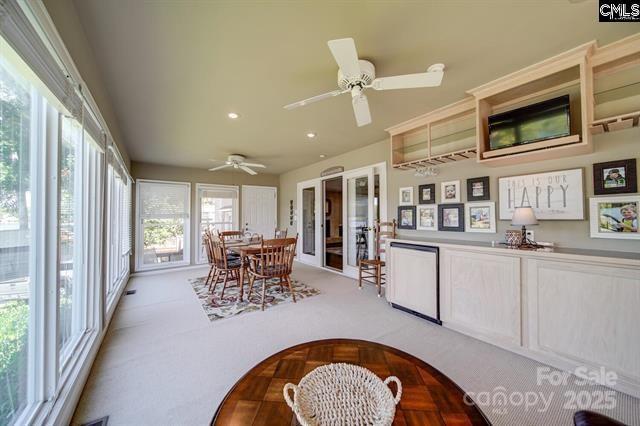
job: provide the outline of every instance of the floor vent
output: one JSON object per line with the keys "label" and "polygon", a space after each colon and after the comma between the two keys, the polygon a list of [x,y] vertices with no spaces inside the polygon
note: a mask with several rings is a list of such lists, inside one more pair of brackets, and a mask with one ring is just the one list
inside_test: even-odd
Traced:
{"label": "floor vent", "polygon": [[109,417],[107,416],[82,424],[81,426],[107,426]]}
{"label": "floor vent", "polygon": [[[125,294],[126,295],[131,295],[136,294],[136,291],[138,290],[127,290]],[[91,425],[93,425],[92,423]]]}

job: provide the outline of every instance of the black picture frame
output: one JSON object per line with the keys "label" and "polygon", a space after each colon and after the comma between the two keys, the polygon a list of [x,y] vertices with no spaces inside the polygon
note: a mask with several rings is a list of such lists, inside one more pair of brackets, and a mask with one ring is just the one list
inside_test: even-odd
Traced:
{"label": "black picture frame", "polygon": [[[483,177],[471,178],[467,179],[467,201],[485,201],[490,200],[490,185],[489,176],[485,176]],[[479,196],[473,196],[473,185],[477,183],[482,183],[483,189],[483,195]]]}
{"label": "black picture frame", "polygon": [[[416,206],[398,206],[397,225],[397,229],[411,229],[415,230],[417,221],[416,214]],[[410,211],[412,215],[412,220],[410,224],[403,224],[402,217],[402,211]]]}
{"label": "black picture frame", "polygon": [[[418,185],[418,204],[435,204],[436,198],[436,191],[435,187],[436,187],[435,183],[430,184]],[[427,199],[423,198],[423,189],[430,189],[431,195],[430,199]]]}
{"label": "black picture frame", "polygon": [[[633,193],[637,192],[637,182],[636,159],[634,158],[629,159],[619,160],[593,164],[593,175],[594,195],[603,195],[629,193]],[[605,172],[617,169],[621,169],[624,168],[624,185],[606,188],[606,181]]]}
{"label": "black picture frame", "polygon": [[[464,232],[465,228],[464,209],[464,203],[453,203],[449,204],[438,204],[438,230],[443,231]],[[458,226],[445,226],[444,220],[445,218],[445,210],[451,210],[453,209],[457,210],[458,216]]]}

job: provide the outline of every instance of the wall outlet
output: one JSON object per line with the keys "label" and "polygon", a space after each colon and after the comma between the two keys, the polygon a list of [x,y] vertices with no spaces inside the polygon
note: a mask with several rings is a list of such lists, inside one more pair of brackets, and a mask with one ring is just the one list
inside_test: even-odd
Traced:
{"label": "wall outlet", "polygon": [[530,230],[526,230],[526,238],[531,241],[535,241],[534,232],[535,231]]}

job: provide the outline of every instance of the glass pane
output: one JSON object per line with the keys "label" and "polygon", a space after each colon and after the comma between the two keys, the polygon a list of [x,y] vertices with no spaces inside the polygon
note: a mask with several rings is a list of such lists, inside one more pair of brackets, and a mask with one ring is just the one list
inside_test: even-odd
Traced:
{"label": "glass pane", "polygon": [[25,405],[27,400],[27,377],[29,306],[31,280],[29,266],[30,251],[33,238],[30,227],[31,209],[30,127],[31,99],[28,85],[17,78],[15,73],[0,59],[0,384],[0,424],[12,423]]}
{"label": "glass pane", "polygon": [[184,261],[184,218],[173,218],[171,219],[143,219],[143,226],[144,249],[143,258],[143,263],[146,265]]}
{"label": "glass pane", "polygon": [[82,249],[78,233],[80,226],[78,219],[81,213],[80,206],[79,174],[81,170],[80,144],[82,143],[82,127],[77,121],[65,117],[62,121],[62,137],[60,151],[59,169],[60,181],[59,217],[59,341],[61,354],[65,352],[68,346],[81,331],[81,285],[77,276],[79,253]]}
{"label": "glass pane", "polygon": [[350,266],[358,267],[358,260],[368,258],[368,210],[369,206],[368,199],[368,176],[348,178],[347,185],[348,194],[347,201],[347,218],[348,234],[347,246],[348,254],[347,259]]}
{"label": "glass pane", "polygon": [[[214,229],[220,231],[225,231],[234,230],[234,219],[236,216],[237,196],[235,191],[229,190],[225,191],[221,190],[202,190],[200,193],[200,241],[202,241],[205,229]],[[202,262],[207,259],[204,245],[201,244],[199,258]]]}
{"label": "glass pane", "polygon": [[315,219],[315,187],[311,187],[309,188],[304,188],[302,196],[303,210],[302,214],[303,240],[303,253],[309,255],[315,255],[315,234],[316,230]]}

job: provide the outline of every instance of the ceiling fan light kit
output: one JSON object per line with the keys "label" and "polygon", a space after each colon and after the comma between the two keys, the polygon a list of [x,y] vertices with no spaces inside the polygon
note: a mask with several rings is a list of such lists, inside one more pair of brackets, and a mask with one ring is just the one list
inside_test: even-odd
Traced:
{"label": "ceiling fan light kit", "polygon": [[285,109],[290,110],[349,92],[352,98],[352,105],[357,125],[359,127],[372,123],[367,97],[363,92],[370,87],[376,90],[388,90],[429,87],[435,87],[441,84],[444,73],[444,64],[439,63],[431,65],[425,73],[420,73],[386,77],[376,78],[374,64],[369,61],[359,59],[353,38],[344,38],[329,41],[328,46],[338,66],[337,82],[339,89],[319,95],[284,106]]}
{"label": "ceiling fan light kit", "polygon": [[247,159],[242,155],[237,154],[229,155],[227,159],[223,165],[215,167],[208,169],[210,171],[216,171],[231,167],[235,169],[240,169],[251,175],[257,175],[258,173],[251,168],[266,168],[266,166],[262,164],[256,163],[249,163],[245,161]]}

